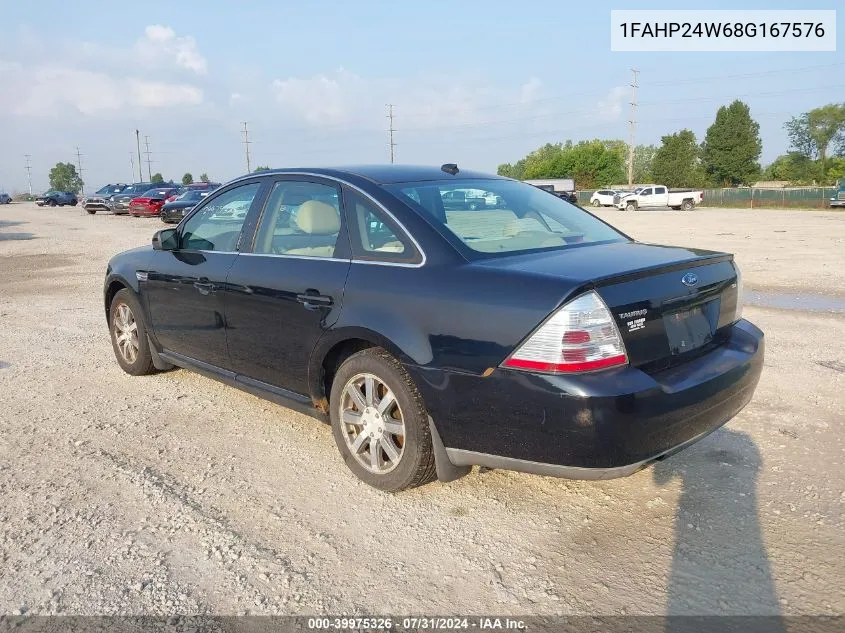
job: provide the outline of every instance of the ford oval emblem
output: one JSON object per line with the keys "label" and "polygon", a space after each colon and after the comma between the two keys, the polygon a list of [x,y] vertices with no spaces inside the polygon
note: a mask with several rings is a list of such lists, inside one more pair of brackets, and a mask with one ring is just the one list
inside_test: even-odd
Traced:
{"label": "ford oval emblem", "polygon": [[692,287],[698,283],[698,277],[693,273],[686,273],[682,278],[682,283],[688,287]]}

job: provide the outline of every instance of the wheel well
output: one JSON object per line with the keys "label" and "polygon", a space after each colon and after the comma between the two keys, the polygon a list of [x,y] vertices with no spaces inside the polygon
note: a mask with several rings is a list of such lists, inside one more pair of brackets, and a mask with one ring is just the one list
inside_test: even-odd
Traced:
{"label": "wheel well", "polygon": [[127,288],[126,285],[119,281],[112,281],[109,285],[106,293],[105,300],[105,311],[107,320],[109,319],[110,309],[111,304],[114,297],[120,290]]}
{"label": "wheel well", "polygon": [[335,375],[340,365],[350,356],[360,351],[377,346],[368,340],[357,338],[340,341],[331,348],[323,359],[321,366],[322,375],[319,383],[322,393],[316,394],[317,407],[328,413],[328,401]]}

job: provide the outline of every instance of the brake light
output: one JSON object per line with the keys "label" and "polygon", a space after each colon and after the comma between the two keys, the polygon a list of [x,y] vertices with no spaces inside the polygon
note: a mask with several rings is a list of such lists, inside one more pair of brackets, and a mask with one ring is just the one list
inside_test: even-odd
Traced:
{"label": "brake light", "polygon": [[502,363],[502,367],[551,373],[567,373],[593,371],[627,364],[627,355],[621,336],[609,310],[595,291],[588,291],[564,305],[542,324]]}

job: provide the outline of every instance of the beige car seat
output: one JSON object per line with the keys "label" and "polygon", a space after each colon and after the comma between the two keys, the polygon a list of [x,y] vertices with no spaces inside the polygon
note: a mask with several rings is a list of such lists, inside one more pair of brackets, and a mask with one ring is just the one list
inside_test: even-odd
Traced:
{"label": "beige car seat", "polygon": [[[299,229],[308,234],[325,236],[330,235],[336,235],[340,229],[340,221],[337,210],[331,205],[317,200],[308,200],[299,206],[295,217],[295,221]],[[304,247],[287,250],[285,254],[321,257],[333,257],[336,245]]]}

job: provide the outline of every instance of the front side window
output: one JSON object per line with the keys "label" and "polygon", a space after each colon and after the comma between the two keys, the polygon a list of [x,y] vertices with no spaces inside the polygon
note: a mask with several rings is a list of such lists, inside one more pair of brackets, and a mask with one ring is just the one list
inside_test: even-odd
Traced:
{"label": "front side window", "polygon": [[203,207],[189,218],[180,230],[179,243],[181,249],[225,252],[236,252],[239,237],[251,205],[260,187],[260,183],[251,183],[233,188],[211,200]]}
{"label": "front side window", "polygon": [[[544,249],[559,249],[581,244],[627,241],[626,237],[595,217],[564,200],[531,185],[511,180],[490,179],[475,181],[431,181],[388,184],[386,188],[431,222],[447,236],[456,236],[469,251],[480,256],[501,253],[511,253]],[[474,204],[458,208],[443,202],[453,190],[479,189],[489,194],[472,200]]]}
{"label": "front side window", "polygon": [[253,252],[263,254],[334,258],[341,226],[339,192],[336,186],[304,181],[284,180],[276,183],[268,198],[254,244]]}

